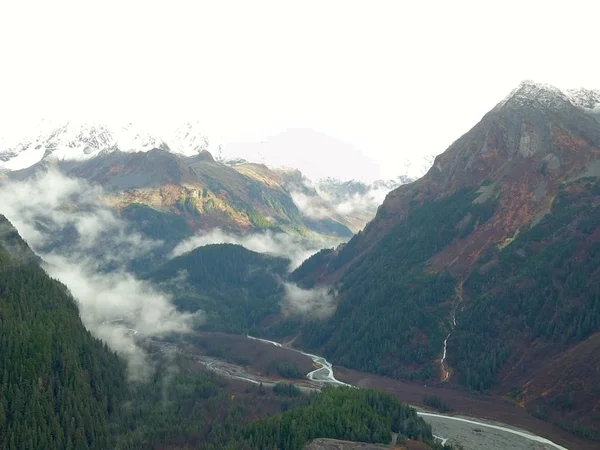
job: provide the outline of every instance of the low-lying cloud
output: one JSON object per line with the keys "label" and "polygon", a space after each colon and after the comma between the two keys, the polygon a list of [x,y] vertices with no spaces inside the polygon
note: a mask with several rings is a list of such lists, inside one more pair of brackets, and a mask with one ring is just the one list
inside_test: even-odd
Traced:
{"label": "low-lying cloud", "polygon": [[378,208],[383,202],[388,193],[401,183],[389,181],[376,183],[369,185],[353,182],[334,184],[321,183],[316,189],[320,197],[332,205],[336,212],[345,216],[374,216]]}
{"label": "low-lying cloud", "polygon": [[204,317],[201,312],[193,314],[177,312],[170,296],[154,288],[151,284],[139,280],[125,272],[100,272],[92,261],[81,259],[75,260],[53,253],[44,255],[45,267],[49,275],[66,284],[77,301],[82,321],[93,334],[102,339],[112,348],[126,357],[132,377],[142,378],[149,373],[149,365],[144,352],[136,344],[138,338],[149,337],[161,337],[171,333],[187,333],[196,325],[202,322]]}
{"label": "low-lying cloud", "polygon": [[330,204],[319,197],[309,196],[301,192],[293,191],[290,193],[293,201],[303,215],[312,219],[322,219],[334,216],[335,215],[336,209]]}
{"label": "low-lying cloud", "polygon": [[[0,185],[0,213],[5,215],[37,254],[42,257],[46,271],[67,286],[77,301],[83,323],[92,333],[126,358],[131,378],[143,379],[152,369],[146,353],[140,345],[142,338],[159,337],[172,333],[187,333],[205,320],[203,313],[181,313],[176,308],[166,286],[161,287],[136,278],[125,269],[131,261],[145,257],[162,245],[130,230],[125,222],[102,203],[102,189],[83,180],[69,178],[53,169],[23,181],[4,180]],[[231,243],[241,245],[253,251],[286,257],[291,260],[290,271],[320,249],[337,245],[343,241],[315,236],[308,238],[281,233],[268,232],[241,236],[214,230],[184,241],[176,248],[171,256],[177,256],[200,246],[218,243]],[[285,295],[281,302],[282,312],[324,319],[335,311],[334,295],[325,288],[305,290],[284,281]]]}
{"label": "low-lying cloud", "polygon": [[[101,188],[90,185],[84,181],[69,178],[51,169],[26,181],[8,181],[0,186],[0,212],[8,218],[27,242],[45,260],[45,267],[50,275],[64,283],[70,290],[78,304],[82,320],[87,328],[96,336],[106,341],[111,348],[126,356],[132,378],[141,378],[150,370],[144,351],[136,344],[139,337],[161,336],[174,332],[186,332],[203,317],[199,314],[182,314],[174,308],[171,298],[146,282],[138,280],[124,269],[128,262],[146,254],[160,244],[146,239],[139,234],[128,231],[126,224],[101,203]],[[67,245],[51,247],[57,235],[66,236]],[[113,268],[110,273],[101,269],[108,264]]]}
{"label": "low-lying cloud", "polygon": [[341,202],[336,205],[336,211],[343,215],[362,215],[366,214],[374,216],[378,208],[383,202],[390,189],[374,188],[363,194],[357,193],[348,196]]}
{"label": "low-lying cloud", "polygon": [[343,223],[348,223],[362,227],[375,216],[377,209],[383,202],[387,194],[400,184],[400,180],[396,181],[384,181],[367,184],[361,182],[351,181],[346,182],[324,181],[315,184],[306,178],[300,182],[288,183],[288,188],[295,204],[305,217],[316,220],[330,218]]}
{"label": "low-lying cloud", "polygon": [[91,185],[84,180],[66,177],[56,170],[51,169],[46,172],[41,172],[26,181],[4,181],[0,186],[0,211],[9,219],[32,248],[38,252],[47,252],[54,244],[61,243],[60,249],[63,253],[68,250],[76,256],[94,249],[95,255],[109,261],[131,260],[147,253],[162,243],[146,239],[138,233],[129,231],[125,223],[102,203],[102,189],[98,186]]}
{"label": "low-lying cloud", "polygon": [[336,246],[343,242],[343,239],[326,238],[315,236],[308,238],[282,233],[269,232],[240,235],[226,233],[218,229],[197,235],[181,243],[173,250],[171,257],[179,256],[196,248],[212,244],[230,243],[240,245],[252,251],[288,258],[290,262],[290,270],[297,268],[301,263],[323,248]]}
{"label": "low-lying cloud", "polygon": [[324,319],[330,317],[335,311],[336,306],[334,293],[329,288],[323,287],[308,290],[303,289],[292,283],[284,282],[285,295],[281,304],[282,312],[286,315],[301,315],[313,318]]}

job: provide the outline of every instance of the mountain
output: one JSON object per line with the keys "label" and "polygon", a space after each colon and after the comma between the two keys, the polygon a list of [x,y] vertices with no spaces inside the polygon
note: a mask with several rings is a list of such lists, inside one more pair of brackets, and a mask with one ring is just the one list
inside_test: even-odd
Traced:
{"label": "mountain", "polygon": [[173,294],[175,305],[181,310],[193,312],[200,310],[206,313],[206,329],[227,331],[237,333],[244,333],[262,324],[266,318],[280,314],[280,302],[284,296],[284,287],[282,281],[286,276],[290,260],[251,251],[238,245],[226,244],[217,244],[200,247],[173,259],[154,269],[144,278],[162,286],[166,290]]}
{"label": "mountain", "polygon": [[510,396],[532,413],[586,437],[600,440],[600,392],[598,388],[598,334],[600,330],[600,259],[600,147],[599,92],[587,90],[566,91],[528,81],[521,84],[439,157],[424,177],[389,193],[371,223],[345,245],[318,253],[292,274],[292,279],[306,286],[333,284],[339,289],[337,313],[328,321],[309,323],[302,334],[306,347],[319,347],[336,363],[401,378],[432,380]]}
{"label": "mountain", "polygon": [[[388,192],[401,185],[414,181],[424,175],[433,164],[434,156],[429,154],[409,157],[398,164],[398,176],[394,179],[385,180],[377,179],[371,171],[372,162],[351,146],[320,133],[303,129],[294,129],[276,136],[258,144],[234,144],[226,146],[219,155],[219,160],[233,167],[241,167],[248,164],[248,160],[264,162],[269,168],[281,176],[286,187],[293,195],[296,204],[305,216],[316,218],[328,217],[343,223],[355,233],[361,230],[373,217]],[[348,179],[349,174],[360,175],[355,179]],[[357,171],[352,172],[352,168],[362,168]],[[365,167],[365,174],[360,170]]]}
{"label": "mountain", "polygon": [[162,216],[161,221],[180,222],[180,229],[187,228],[187,235],[197,230],[218,227],[239,231],[285,225],[292,227],[303,227],[300,214],[288,194],[281,186],[261,183],[215,161],[207,150],[209,141],[189,124],[170,133],[169,145],[165,139],[136,131],[130,126],[112,130],[103,125],[78,125],[68,123],[42,132],[36,138],[23,140],[16,148],[3,150],[0,155],[6,169],[15,169],[7,175],[13,179],[27,179],[39,171],[53,168],[70,177],[81,178],[104,188],[105,201],[128,217],[142,216],[151,222]]}
{"label": "mountain", "polygon": [[[377,180],[373,182],[367,182],[355,180],[342,180],[331,177],[313,181],[308,178],[298,169],[267,166],[263,164],[253,163],[241,158],[226,159],[220,157],[219,161],[256,180],[270,182],[284,187],[291,195],[294,202],[302,214],[305,222],[310,223],[311,228],[325,234],[331,234],[327,227],[335,228],[342,224],[354,233],[360,231],[374,217],[378,207],[389,192],[400,185],[413,181],[419,178],[402,175],[393,180]],[[424,167],[419,176],[423,175],[433,163],[433,157],[423,159]]]}
{"label": "mountain", "polygon": [[[126,378],[126,363],[85,329],[80,319],[76,303],[65,286],[50,278],[40,266],[40,260],[29,248],[5,217],[0,216],[0,448],[8,450],[26,449],[188,448],[200,445],[204,448],[265,448],[262,444],[290,432],[289,422],[297,416],[319,420],[302,420],[302,430],[294,428],[294,442],[282,442],[277,447],[285,449],[300,448],[311,436],[353,439],[391,441],[391,429],[402,437],[423,441],[423,448],[443,449],[434,442],[430,426],[417,416],[415,410],[400,403],[390,395],[366,389],[329,390],[321,396],[285,396],[301,392],[291,385],[279,384],[268,394],[264,387],[222,378],[200,367],[193,356],[166,350],[178,342],[177,336],[168,336],[165,350],[159,340],[136,339],[136,346],[153,351],[148,356],[152,371],[148,379],[132,381]],[[202,292],[208,292],[206,275],[217,290],[228,286],[241,290],[255,276],[255,289],[269,290],[264,265],[281,273],[288,262],[274,257],[262,262],[264,256],[232,246],[219,249],[215,246],[192,252],[174,261],[160,273],[168,278],[182,267],[188,268],[191,282]],[[226,264],[234,269],[228,278],[223,275]],[[350,427],[336,427],[338,421]],[[241,275],[236,270],[240,268],[247,270]]]}
{"label": "mountain", "polygon": [[172,246],[195,233],[219,228],[225,231],[239,233],[267,230],[308,235],[315,233],[331,236],[349,238],[353,233],[339,216],[314,219],[303,215],[278,174],[265,167],[248,171],[247,167],[231,167],[214,160],[211,154],[204,150],[194,156],[186,156],[170,151],[166,148],[156,148],[143,152],[123,152],[117,149],[104,150],[92,158],[80,160],[61,160],[47,158],[28,168],[7,173],[8,180],[28,180],[49,170],[57,171],[70,178],[82,179],[93,185],[100,185],[103,202],[131,223],[135,229],[150,238],[163,241]]}
{"label": "mountain", "polygon": [[125,364],[100,341],[92,337],[82,324],[76,304],[64,285],[50,278],[39,265],[40,260],[29,248],[5,217],[0,215],[0,366],[3,370],[0,385],[0,446],[4,449],[31,448],[57,449],[74,448],[104,449],[112,446],[110,423],[125,390]]}
{"label": "mountain", "polygon": [[317,198],[323,198],[328,204],[333,206],[338,213],[348,218],[355,227],[354,231],[357,232],[363,229],[367,223],[373,219],[379,207],[388,193],[399,186],[416,180],[419,177],[413,178],[406,175],[402,175],[394,180],[377,180],[371,183],[367,183],[354,180],[348,180],[344,181],[333,178],[327,178],[319,180],[315,184],[315,189]]}
{"label": "mountain", "polygon": [[122,125],[110,125],[99,123],[78,123],[73,121],[62,123],[45,120],[33,128],[34,132],[27,136],[13,139],[12,143],[4,142],[0,152],[0,169],[11,170],[25,169],[43,160],[54,159],[62,161],[80,161],[92,159],[102,153],[118,150],[125,152],[137,152],[160,148],[187,156],[195,155],[210,148],[208,138],[200,132],[198,123],[189,122],[176,127],[167,128],[163,133],[152,133],[131,123]]}
{"label": "mountain", "polygon": [[[0,169],[4,178],[25,180],[44,170],[55,169],[70,177],[80,178],[103,187],[105,202],[120,213],[144,234],[156,239],[176,242],[197,232],[218,228],[237,233],[246,233],[267,228],[298,234],[310,232],[348,239],[370,220],[387,192],[398,185],[414,179],[404,174],[396,180],[372,182],[351,181],[345,182],[330,178],[313,183],[296,169],[281,169],[237,159],[224,159],[220,147],[217,161],[209,152],[210,146],[207,136],[201,134],[199,123],[189,123],[153,132],[130,123],[123,126],[97,123],[56,122],[41,122],[32,135],[9,143],[4,139],[0,152]],[[429,156],[403,164],[402,172],[422,174],[431,163]],[[336,141],[317,134],[319,143],[334,146],[326,150],[336,150]],[[173,227],[173,232],[163,236],[166,224]]]}
{"label": "mountain", "polygon": [[[22,139],[15,145],[0,149],[0,167],[8,179],[26,180],[40,172],[55,169],[69,177],[80,178],[103,187],[105,202],[134,224],[144,234],[156,239],[171,241],[181,240],[199,231],[217,228],[239,233],[268,229],[297,233],[314,232],[330,236],[349,237],[353,234],[352,221],[337,213],[333,207],[318,218],[303,214],[296,205],[281,174],[261,164],[226,164],[215,160],[208,151],[209,145],[208,139],[198,131],[198,124],[189,123],[161,134],[152,134],[130,124],[121,127],[98,124],[54,123],[45,123],[30,137]],[[167,224],[173,225],[173,232],[166,237],[161,234]]]}
{"label": "mountain", "polygon": [[[326,202],[315,190],[310,187],[311,183],[298,169],[281,169],[271,168],[263,164],[252,163],[244,160],[238,160],[225,163],[240,173],[257,181],[273,186],[278,186],[287,191],[300,212],[303,221],[309,229],[325,235],[348,237],[355,232],[352,218],[338,213],[333,205]],[[321,209],[315,214],[313,209],[305,203],[303,195],[308,195],[315,201],[319,203]]]}
{"label": "mountain", "polygon": [[[415,181],[418,177],[412,178],[406,175],[402,175],[393,180],[377,180],[373,182],[368,182],[353,180],[343,180],[329,177],[313,182],[296,169],[274,168],[272,170],[280,175],[283,184],[291,194],[294,201],[305,217],[318,219],[329,218],[344,224],[355,233],[359,232],[375,216],[377,209],[387,194],[400,185]],[[243,167],[242,163],[235,167]],[[432,158],[429,167],[433,162]]]}

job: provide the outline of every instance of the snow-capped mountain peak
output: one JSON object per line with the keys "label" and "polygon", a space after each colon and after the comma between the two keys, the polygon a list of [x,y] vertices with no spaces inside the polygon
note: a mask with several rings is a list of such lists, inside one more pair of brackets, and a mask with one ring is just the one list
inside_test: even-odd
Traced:
{"label": "snow-capped mountain peak", "polygon": [[210,144],[207,136],[198,132],[202,124],[196,121],[197,122],[188,122],[173,130],[169,145],[174,152],[190,156],[197,154],[203,151],[210,151]]}
{"label": "snow-capped mountain peak", "polygon": [[580,107],[587,109],[597,109],[600,105],[600,90],[593,90],[582,88],[572,89],[565,92],[569,97],[572,103]]}
{"label": "snow-capped mountain peak", "polygon": [[590,110],[597,109],[600,105],[600,91],[581,88],[567,90],[563,90],[551,85],[543,83],[539,83],[529,80],[525,80],[518,85],[511,93],[496,106],[496,109],[509,106],[514,106],[518,107],[527,106],[534,106],[546,108],[563,108],[574,107]]}
{"label": "snow-capped mountain peak", "polygon": [[121,151],[125,152],[138,151],[147,151],[156,148],[160,148],[164,143],[161,138],[135,126],[133,123],[129,123],[122,127],[119,127],[112,133],[115,138],[115,143]]}
{"label": "snow-capped mountain peak", "polygon": [[71,160],[80,161],[93,158],[101,152],[119,150],[123,152],[145,152],[157,147],[188,156],[197,154],[204,150],[209,150],[209,140],[200,130],[200,124],[196,122],[189,122],[180,127],[174,128],[160,134],[152,133],[132,123],[116,126],[94,123],[79,123],[72,121],[61,123],[44,121],[36,127],[37,133],[23,138],[11,145],[6,139],[0,141],[0,169],[17,170],[29,167],[45,159]]}

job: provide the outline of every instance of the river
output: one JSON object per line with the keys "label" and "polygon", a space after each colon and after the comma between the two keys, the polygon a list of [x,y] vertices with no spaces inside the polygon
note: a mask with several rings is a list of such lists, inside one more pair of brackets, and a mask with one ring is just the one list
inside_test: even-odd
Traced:
{"label": "river", "polygon": [[[463,416],[453,416],[442,414],[426,412],[416,408],[418,415],[431,424],[435,433],[434,437],[443,443],[449,442],[458,442],[467,450],[479,450],[487,449],[498,450],[506,448],[520,449],[549,449],[568,450],[568,449],[545,438],[517,428],[506,425]],[[336,379],[334,375],[332,364],[323,357],[305,352],[285,345],[286,348],[309,357],[320,367],[307,374],[308,379],[334,385],[356,387]],[[280,347],[284,347],[281,343],[248,335],[248,338]],[[518,440],[513,439],[518,436]]]}

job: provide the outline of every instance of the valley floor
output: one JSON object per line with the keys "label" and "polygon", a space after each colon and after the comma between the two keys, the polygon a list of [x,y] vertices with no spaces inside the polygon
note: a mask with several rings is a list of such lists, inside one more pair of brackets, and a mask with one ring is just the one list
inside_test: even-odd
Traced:
{"label": "valley floor", "polygon": [[[598,444],[581,439],[548,423],[534,417],[516,404],[498,397],[482,395],[476,395],[463,391],[440,386],[433,386],[410,382],[406,382],[390,378],[339,367],[335,367],[336,378],[359,387],[379,389],[391,393],[404,402],[412,405],[424,407],[424,397],[434,395],[440,398],[453,409],[456,414],[499,422],[526,430],[546,438],[571,450],[598,450]],[[472,431],[476,426],[465,427]],[[545,448],[540,446],[531,448]]]}
{"label": "valley floor", "polygon": [[[541,436],[571,450],[591,450],[599,448],[596,443],[585,441],[531,415],[514,403],[498,397],[479,395],[439,385],[426,385],[398,380],[335,366],[335,377],[341,381],[360,387],[378,389],[391,393],[404,402],[419,407],[426,407],[423,402],[425,396],[437,396],[454,410],[453,415],[469,418],[494,425],[511,426]],[[315,368],[310,359],[294,350],[247,338],[241,335],[231,335],[220,333],[200,333],[196,345],[186,351],[193,352],[198,363],[227,377],[268,386],[280,381],[291,382],[306,390],[318,389],[319,384],[305,379],[283,379],[269,371],[270,361],[287,362],[296,366],[306,373]],[[514,448],[520,450],[549,450],[557,447],[532,441],[503,431],[445,418],[427,417],[427,421],[434,427],[434,434],[460,442],[469,450]]]}

